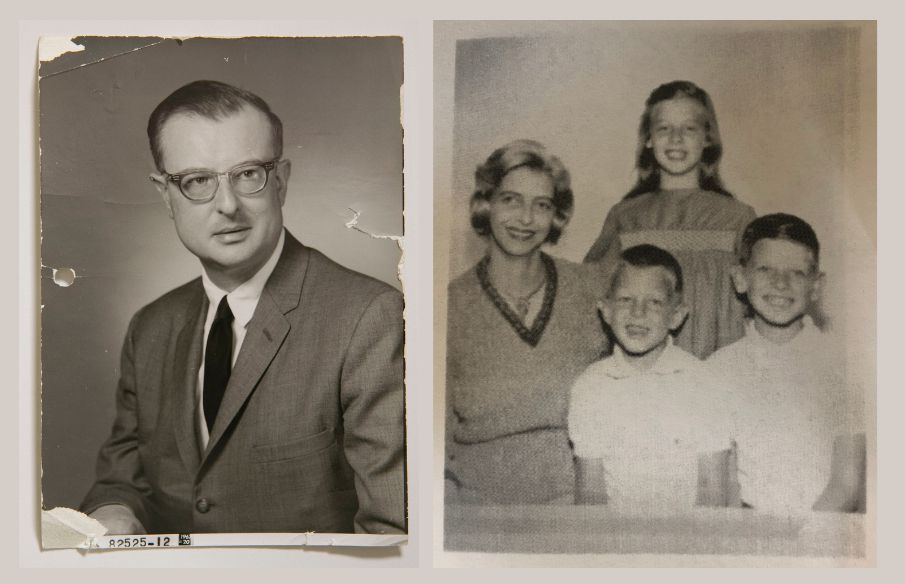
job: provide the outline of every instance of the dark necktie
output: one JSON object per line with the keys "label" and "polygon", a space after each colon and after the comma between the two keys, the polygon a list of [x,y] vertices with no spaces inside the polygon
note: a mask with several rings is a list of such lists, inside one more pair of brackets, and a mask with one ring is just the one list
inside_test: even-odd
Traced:
{"label": "dark necktie", "polygon": [[219,305],[209,332],[206,346],[204,370],[203,407],[208,430],[212,429],[225,392],[231,371],[231,359],[233,340],[232,322],[234,318],[225,295]]}

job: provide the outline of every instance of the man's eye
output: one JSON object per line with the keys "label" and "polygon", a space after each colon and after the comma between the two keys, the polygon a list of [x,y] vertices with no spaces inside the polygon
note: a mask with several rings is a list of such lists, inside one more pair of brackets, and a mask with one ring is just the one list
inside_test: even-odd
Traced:
{"label": "man's eye", "polygon": [[197,175],[195,176],[191,176],[184,179],[184,185],[191,187],[206,186],[212,179],[212,177],[208,175]]}
{"label": "man's eye", "polygon": [[259,169],[255,168],[240,169],[235,175],[237,179],[245,179],[245,180],[258,178],[259,173]]}

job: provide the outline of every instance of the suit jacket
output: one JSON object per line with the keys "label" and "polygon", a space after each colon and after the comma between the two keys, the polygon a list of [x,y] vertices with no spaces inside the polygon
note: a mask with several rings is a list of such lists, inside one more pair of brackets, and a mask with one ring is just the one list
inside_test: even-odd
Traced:
{"label": "suit jacket", "polygon": [[170,292],[140,310],[131,320],[122,351],[121,376],[116,395],[116,416],[112,433],[99,452],[96,482],[80,507],[86,514],[106,504],[126,504],[151,533],[252,532],[340,532],[405,533],[403,350],[402,296],[394,288],[336,264],[316,250],[303,246],[288,233],[282,254],[263,291],[239,353],[206,449],[200,453],[195,430],[195,392],[202,355],[203,325],[208,303],[200,277]]}

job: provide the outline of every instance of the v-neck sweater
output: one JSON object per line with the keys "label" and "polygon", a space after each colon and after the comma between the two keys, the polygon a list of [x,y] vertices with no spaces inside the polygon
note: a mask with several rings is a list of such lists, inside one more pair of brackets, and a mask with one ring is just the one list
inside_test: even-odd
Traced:
{"label": "v-neck sweater", "polygon": [[557,283],[552,311],[535,346],[525,341],[516,331],[481,285],[475,267],[454,280],[449,286],[447,360],[447,467],[463,487],[477,494],[478,499],[502,503],[544,502],[568,495],[574,487],[574,471],[566,427],[568,393],[572,383],[585,368],[604,354],[607,344],[596,306],[597,298],[604,293],[593,269],[555,258]]}

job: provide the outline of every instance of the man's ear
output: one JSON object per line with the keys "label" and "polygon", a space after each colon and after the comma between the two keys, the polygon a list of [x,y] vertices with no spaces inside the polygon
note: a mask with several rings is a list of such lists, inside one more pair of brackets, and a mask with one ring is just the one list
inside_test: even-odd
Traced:
{"label": "man's ear", "polygon": [[169,196],[169,192],[167,188],[167,178],[163,175],[153,173],[149,175],[149,180],[154,184],[162,198],[167,210],[168,216],[172,219],[174,218],[174,214]]}
{"label": "man's ear", "polygon": [[748,280],[743,267],[737,264],[730,267],[730,275],[734,286],[737,292],[742,295],[746,294],[749,286]]}
{"label": "man's ear", "polygon": [[277,182],[276,186],[281,206],[285,203],[289,179],[291,174],[291,161],[287,159],[281,159],[276,165],[273,171],[273,177]]}

